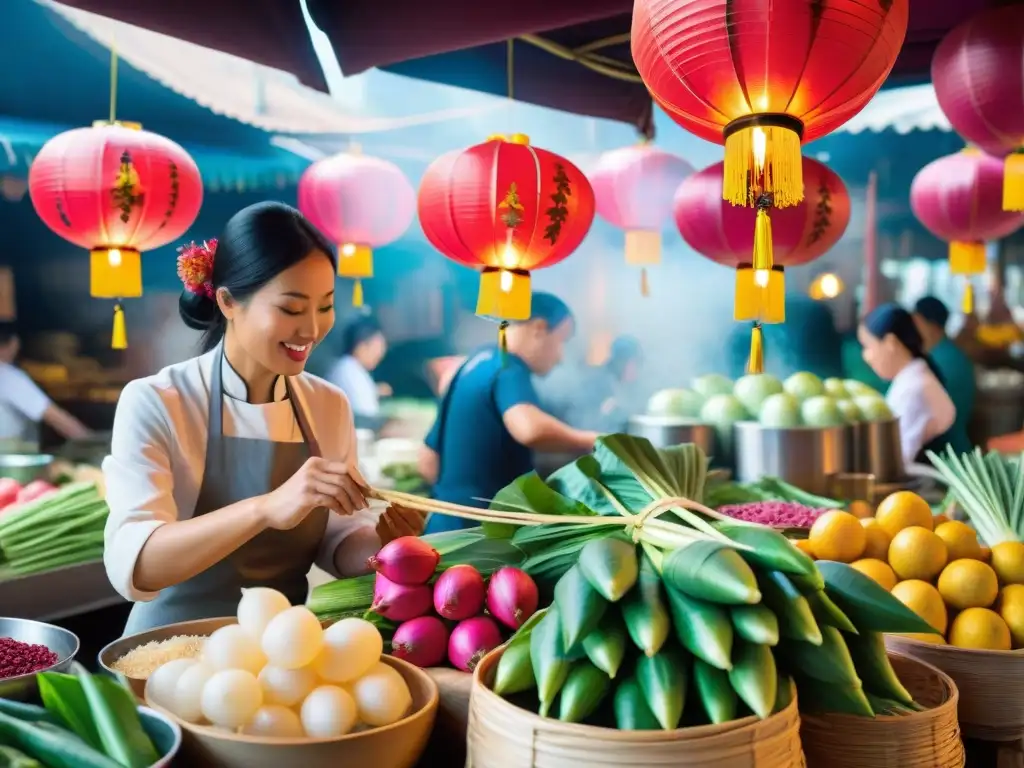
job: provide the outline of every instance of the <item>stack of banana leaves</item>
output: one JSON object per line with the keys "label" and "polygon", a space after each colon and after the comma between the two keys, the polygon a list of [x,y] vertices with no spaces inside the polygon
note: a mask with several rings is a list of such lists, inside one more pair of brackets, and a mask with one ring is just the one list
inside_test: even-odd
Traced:
{"label": "stack of banana leaves", "polygon": [[[441,554],[440,569],[465,561],[487,572],[503,565],[518,565],[541,586],[543,611],[522,627],[508,645],[497,668],[495,692],[545,716],[624,729],[668,729],[703,723],[719,723],[751,715],[764,718],[790,703],[794,688],[804,712],[901,715],[921,711],[888,662],[883,633],[931,633],[935,630],[868,577],[842,563],[811,560],[775,530],[723,517],[700,503],[707,474],[708,458],[693,444],[658,450],[642,438],[612,434],[599,440],[593,453],[566,466],[544,481],[535,474],[525,475],[499,493],[486,512],[451,507],[444,510],[482,521],[481,529],[427,537]],[[330,583],[314,591],[310,607],[323,619],[365,613],[372,599],[373,576]],[[415,498],[391,495],[391,499],[415,506]]]}

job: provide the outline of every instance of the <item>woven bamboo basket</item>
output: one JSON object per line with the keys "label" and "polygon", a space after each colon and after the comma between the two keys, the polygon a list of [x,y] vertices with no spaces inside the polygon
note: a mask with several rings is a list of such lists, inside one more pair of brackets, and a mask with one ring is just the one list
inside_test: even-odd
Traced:
{"label": "woven bamboo basket", "polygon": [[809,768],[963,768],[965,756],[957,720],[957,689],[952,680],[938,669],[917,659],[890,652],[890,660],[900,680],[919,704],[928,707],[927,711],[901,716],[879,716],[872,718],[841,714],[817,715],[801,714],[801,737]]}
{"label": "woven bamboo basket", "polygon": [[597,768],[601,766],[672,766],[678,768],[805,768],[799,733],[799,718],[795,696],[789,707],[763,721],[750,717],[728,723],[666,731],[625,731],[567,723],[541,717],[506,701],[491,691],[495,669],[504,649],[499,648],[484,658],[475,670],[470,704],[466,768]]}
{"label": "woven bamboo basket", "polygon": [[887,649],[914,657],[939,669],[952,678],[959,692],[958,716],[961,729],[965,737],[994,742],[1020,741],[1024,735],[1024,698],[1019,694],[1024,688],[1024,651],[1009,652],[966,649],[927,643],[896,635],[886,635]]}

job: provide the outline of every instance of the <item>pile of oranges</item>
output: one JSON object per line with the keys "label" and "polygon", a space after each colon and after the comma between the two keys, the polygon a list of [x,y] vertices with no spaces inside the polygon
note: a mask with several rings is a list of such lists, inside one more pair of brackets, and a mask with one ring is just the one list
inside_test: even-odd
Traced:
{"label": "pile of oranges", "polygon": [[942,634],[942,638],[931,634],[914,635],[917,639],[960,647],[993,650],[1024,648],[1024,543],[1012,541],[998,543],[990,549],[980,543],[974,530],[966,523],[935,516],[926,501],[912,492],[900,491],[886,497],[871,516],[860,517],[845,511],[829,511],[816,520],[807,539],[794,543],[816,559],[845,562],[875,580]]}

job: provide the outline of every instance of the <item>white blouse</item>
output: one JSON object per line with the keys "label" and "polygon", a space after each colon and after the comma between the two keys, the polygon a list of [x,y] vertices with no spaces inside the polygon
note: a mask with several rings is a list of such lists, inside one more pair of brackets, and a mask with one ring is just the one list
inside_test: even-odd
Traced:
{"label": "white blouse", "polygon": [[[129,601],[151,601],[159,593],[138,591],[132,580],[138,556],[153,530],[166,523],[192,516],[203,477],[208,429],[209,387],[216,351],[168,367],[154,375],[130,382],[121,393],[114,419],[111,454],[102,462],[110,511],[105,530],[104,566],[112,586]],[[325,458],[346,463],[350,472],[358,473],[355,431],[350,406],[341,390],[310,374],[304,373],[289,380],[296,397],[303,408]],[[282,442],[299,442],[303,439],[287,394],[283,376],[275,384],[274,403],[248,404],[245,383],[225,360],[222,375],[224,393],[223,428],[224,435],[267,439]],[[376,524],[372,513],[365,509],[350,517],[332,514],[315,564],[336,576],[333,558],[336,547],[353,529]]]}
{"label": "white blouse", "polygon": [[340,358],[332,367],[326,378],[345,393],[355,414],[366,417],[377,417],[380,411],[379,398],[377,386],[370,372],[366,370],[360,362],[349,354]]}
{"label": "white blouse", "polygon": [[923,359],[914,359],[894,377],[886,395],[886,401],[893,414],[899,418],[902,456],[905,464],[913,463],[923,447],[931,440],[943,434],[950,429],[955,420],[956,410],[951,398]]}

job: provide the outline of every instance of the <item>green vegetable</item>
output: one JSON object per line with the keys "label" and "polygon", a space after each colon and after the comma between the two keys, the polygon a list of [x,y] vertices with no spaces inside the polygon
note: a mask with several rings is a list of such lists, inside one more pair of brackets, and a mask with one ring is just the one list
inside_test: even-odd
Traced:
{"label": "green vegetable", "polygon": [[906,706],[914,705],[913,697],[903,685],[892,666],[886,651],[883,633],[866,632],[860,635],[844,635],[843,637],[858,674],[868,691]]}
{"label": "green vegetable", "polygon": [[618,536],[610,536],[588,542],[581,550],[579,560],[579,568],[590,584],[608,602],[617,602],[634,586],[638,577],[638,564],[635,544]]}
{"label": "green vegetable", "polygon": [[757,716],[763,719],[770,715],[776,703],[778,679],[774,658],[770,647],[741,641],[734,646],[732,668],[728,673],[729,681],[738,695]]}
{"label": "green vegetable", "polygon": [[817,645],[821,645],[821,634],[807,599],[803,596],[785,575],[777,571],[759,573],[759,582],[763,594],[764,604],[777,615],[779,623],[779,631],[781,636]]}
{"label": "green vegetable", "polygon": [[802,677],[797,678],[800,711],[819,714],[837,713],[868,717],[875,717],[875,712],[864,692],[860,686],[826,684]]}
{"label": "green vegetable", "polygon": [[1017,457],[1006,456],[994,451],[984,455],[980,447],[959,456],[951,446],[947,446],[944,457],[929,451],[927,455],[944,479],[982,538],[991,546],[1008,541],[1019,541],[1024,533],[1024,453]]}
{"label": "green vegetable", "polygon": [[30,722],[47,722],[53,724],[58,724],[57,718],[45,708],[8,699],[0,698],[0,713],[5,714],[23,721]]}
{"label": "green vegetable", "polygon": [[637,585],[624,597],[620,604],[627,630],[635,645],[647,656],[652,656],[659,651],[669,634],[671,618],[662,598],[662,584],[661,579],[650,557],[645,553],[641,558]]}
{"label": "green vegetable", "polygon": [[44,763],[47,768],[124,768],[121,764],[94,750],[74,735],[55,726],[42,722],[31,723],[22,721],[0,712],[0,741]]}
{"label": "green vegetable", "polygon": [[562,633],[562,640],[566,649],[572,649],[575,645],[598,626],[609,604],[590,584],[577,564],[568,570],[556,584],[554,592],[555,603],[558,607],[559,622]]}
{"label": "green vegetable", "polygon": [[55,715],[62,726],[76,735],[93,748],[105,752],[86,696],[81,682],[77,676],[51,672],[37,675],[40,694],[44,705],[48,711]]}
{"label": "green vegetable", "polygon": [[754,605],[734,606],[730,609],[730,616],[737,635],[748,642],[771,646],[775,646],[779,640],[779,626],[776,614],[763,604]]}
{"label": "green vegetable", "polygon": [[676,635],[683,646],[695,656],[717,668],[727,670],[731,667],[731,653],[733,641],[733,630],[727,611],[723,607],[695,599],[672,587],[665,585]]}
{"label": "green vegetable", "polygon": [[705,540],[697,540],[685,546],[673,550],[666,555],[662,564],[662,578],[665,584],[695,598],[721,604],[754,604],[760,601],[761,597],[754,573],[737,551],[718,542]]}
{"label": "green vegetable", "polygon": [[641,656],[636,665],[636,676],[649,708],[663,729],[672,730],[678,727],[684,709],[687,684],[688,666],[686,657],[671,649],[664,648],[652,657]]}
{"label": "green vegetable", "polygon": [[820,561],[816,564],[826,583],[825,592],[860,632],[873,631],[889,633],[928,633],[939,634],[936,629],[894,597],[874,580],[846,564],[829,561]]}
{"label": "green vegetable", "polygon": [[792,701],[795,690],[795,683],[792,678],[777,669],[777,695],[773,711],[777,713],[789,706]]}
{"label": "green vegetable", "polygon": [[729,680],[729,673],[705,663],[700,658],[695,658],[693,671],[696,690],[710,721],[715,724],[724,723],[735,719],[738,707],[738,697]]}
{"label": "green vegetable", "polygon": [[134,697],[126,688],[105,676],[91,675],[79,665],[75,665],[75,671],[89,705],[105,753],[127,768],[148,768],[160,758],[159,754],[142,727]]}
{"label": "green vegetable", "polygon": [[0,768],[46,768],[39,761],[26,755],[22,752],[13,748],[0,745]]}
{"label": "green vegetable", "polygon": [[571,665],[568,659],[563,641],[559,613],[553,605],[547,613],[533,629],[530,639],[530,657],[537,685],[540,704],[539,714],[546,717],[551,706],[567,678]]}
{"label": "green vegetable", "polygon": [[802,678],[812,678],[831,685],[861,686],[861,682],[852,658],[841,633],[833,627],[826,626],[821,629],[823,642],[819,645],[791,640],[781,641],[777,649],[785,661],[788,669]]}
{"label": "green vegetable", "polygon": [[574,663],[560,692],[558,719],[564,722],[579,723],[586,719],[599,707],[610,687],[610,681],[608,675],[585,659]]}
{"label": "green vegetable", "polygon": [[625,656],[627,642],[626,631],[621,618],[616,612],[607,612],[598,627],[585,636],[582,641],[583,649],[591,663],[606,674],[610,678],[615,678]]}
{"label": "green vegetable", "polygon": [[636,730],[657,730],[661,727],[657,719],[651,711],[639,683],[634,676],[622,680],[618,685],[614,695],[614,707],[617,729],[625,731]]}
{"label": "green vegetable", "polygon": [[510,644],[503,653],[499,661],[496,671],[493,689],[498,695],[505,696],[523,692],[534,688],[536,684],[532,666],[530,645],[528,641],[522,643]]}
{"label": "green vegetable", "polygon": [[796,574],[821,582],[821,578],[817,571],[814,561],[806,554],[797,548],[782,534],[770,528],[758,525],[749,525],[722,523],[717,528],[732,540],[742,544],[748,545],[751,549],[742,553],[742,557],[755,566],[767,570],[777,570],[785,573]]}
{"label": "green vegetable", "polygon": [[846,615],[839,608],[823,590],[815,590],[804,593],[814,616],[819,625],[823,624],[832,626],[845,632],[857,634],[857,629]]}

